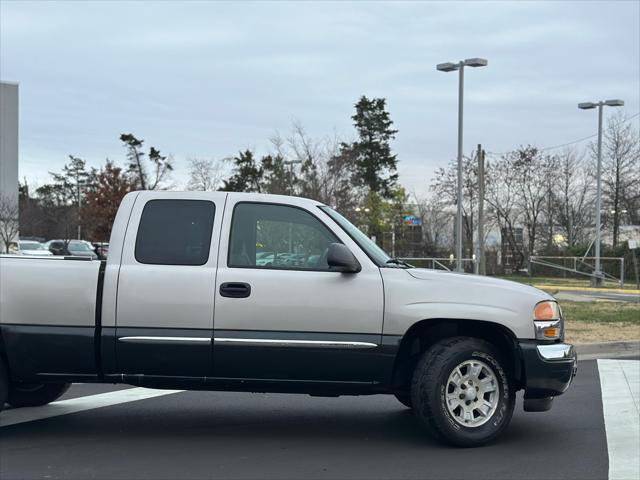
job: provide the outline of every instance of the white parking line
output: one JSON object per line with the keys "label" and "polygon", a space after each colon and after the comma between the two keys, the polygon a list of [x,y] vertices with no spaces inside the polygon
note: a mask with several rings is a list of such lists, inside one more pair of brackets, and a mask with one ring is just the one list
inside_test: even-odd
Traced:
{"label": "white parking line", "polygon": [[7,410],[0,413],[0,427],[22,423],[99,408],[130,402],[183,392],[183,390],[164,390],[141,388],[138,387],[69,399],[51,403],[51,404],[39,407],[29,407]]}
{"label": "white parking line", "polygon": [[630,360],[604,360],[598,359],[598,366],[601,385],[602,398],[609,459],[609,480],[627,480],[640,478],[640,413],[640,361]]}

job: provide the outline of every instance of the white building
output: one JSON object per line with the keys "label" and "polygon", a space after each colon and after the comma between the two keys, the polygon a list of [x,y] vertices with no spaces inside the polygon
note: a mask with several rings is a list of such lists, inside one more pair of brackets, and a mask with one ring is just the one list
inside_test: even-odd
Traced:
{"label": "white building", "polygon": [[[15,203],[17,209],[18,195],[18,84],[13,82],[0,82],[0,201],[5,205]],[[2,251],[2,246],[0,246],[0,251]]]}

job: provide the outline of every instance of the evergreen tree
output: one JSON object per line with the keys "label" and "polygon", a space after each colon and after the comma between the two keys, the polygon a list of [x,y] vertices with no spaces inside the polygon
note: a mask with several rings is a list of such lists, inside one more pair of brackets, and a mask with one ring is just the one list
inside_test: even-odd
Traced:
{"label": "evergreen tree", "polygon": [[358,140],[350,144],[342,143],[342,152],[348,155],[353,163],[353,180],[355,184],[379,195],[385,198],[390,198],[392,189],[398,180],[397,167],[397,156],[392,153],[389,142],[394,139],[397,132],[393,127],[393,123],[386,109],[386,100],[382,98],[368,98],[363,95],[355,105],[356,112],[352,117],[358,136]]}
{"label": "evergreen tree", "polygon": [[222,191],[243,192],[262,192],[262,186],[263,168],[256,160],[252,151],[248,149],[238,153],[240,154],[232,159],[234,167],[232,176],[223,182],[223,186],[219,189]]}
{"label": "evergreen tree", "polygon": [[85,192],[91,188],[95,180],[96,174],[95,168],[87,169],[86,161],[73,155],[69,155],[70,162],[63,166],[61,173],[49,172],[53,179],[52,191],[61,203],[69,203],[77,206],[84,196]]}

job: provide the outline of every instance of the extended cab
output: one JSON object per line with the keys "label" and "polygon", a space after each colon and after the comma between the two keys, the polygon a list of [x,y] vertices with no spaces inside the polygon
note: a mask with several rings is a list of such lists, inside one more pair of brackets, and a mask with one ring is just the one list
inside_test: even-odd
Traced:
{"label": "extended cab", "polygon": [[42,405],[58,398],[72,382],[125,383],[144,387],[263,392],[285,392],[327,396],[393,393],[435,435],[453,444],[473,447],[494,439],[507,427],[514,409],[516,391],[523,389],[525,411],[549,410],[553,398],[567,390],[577,367],[573,346],[564,343],[563,314],[554,299],[543,291],[516,283],[484,277],[416,268],[390,257],[335,210],[312,200],[282,196],[217,192],[140,192],[129,193],[122,201],[113,226],[107,263],[80,257],[0,257],[0,410],[5,401],[14,407]]}

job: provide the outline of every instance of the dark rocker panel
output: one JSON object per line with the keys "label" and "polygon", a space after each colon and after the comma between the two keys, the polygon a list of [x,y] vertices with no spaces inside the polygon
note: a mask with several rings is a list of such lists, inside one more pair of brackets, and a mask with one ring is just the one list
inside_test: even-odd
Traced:
{"label": "dark rocker panel", "polygon": [[[381,346],[381,336],[376,334],[328,333],[276,331],[214,330],[214,376],[221,378],[246,378],[270,380],[357,382],[368,382],[385,383],[390,379],[394,361],[399,342],[385,340]],[[232,339],[239,339],[247,342],[233,342]],[[259,343],[261,339],[274,342]]]}
{"label": "dark rocker panel", "polygon": [[97,375],[94,340],[95,327],[75,327],[65,326],[0,324],[0,328],[8,358],[10,372],[12,379],[27,381],[36,379],[38,374],[48,373],[53,374],[72,374],[78,377],[93,377]]}

